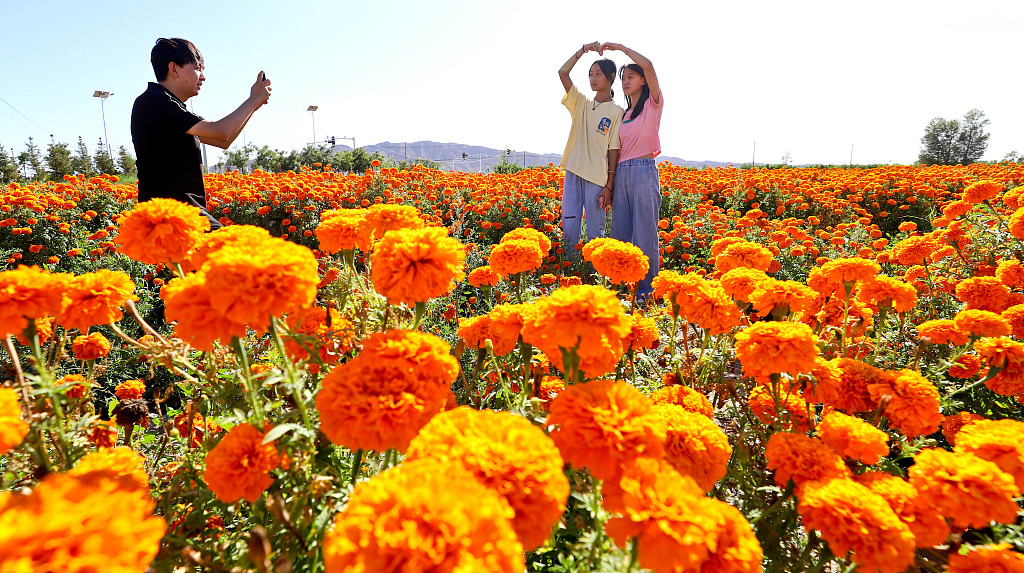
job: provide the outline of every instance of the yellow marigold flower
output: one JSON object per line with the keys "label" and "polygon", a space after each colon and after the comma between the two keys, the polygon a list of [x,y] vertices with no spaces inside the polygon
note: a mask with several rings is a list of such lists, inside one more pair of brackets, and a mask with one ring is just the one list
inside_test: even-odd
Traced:
{"label": "yellow marigold flower", "polygon": [[448,236],[447,228],[440,227],[427,227],[420,229],[401,229],[387,233],[376,245],[372,258],[371,278],[377,291],[393,303],[404,303],[411,306],[447,294],[464,275],[465,249],[459,241]]}
{"label": "yellow marigold flower", "polygon": [[490,322],[488,328],[495,355],[504,356],[511,352],[519,341],[525,322],[536,310],[535,306],[530,304],[522,304],[516,305],[502,304],[494,307],[488,315]]}
{"label": "yellow marigold flower", "polygon": [[925,449],[915,457],[915,463],[909,470],[910,482],[919,492],[944,517],[952,518],[954,525],[980,528],[988,526],[991,520],[1001,523],[1014,523],[1019,509],[1014,499],[1020,492],[1012,475],[1005,472],[995,463],[966,452],[953,453],[938,449]]}
{"label": "yellow marigold flower", "polygon": [[541,250],[543,255],[547,255],[550,251],[552,246],[551,240],[543,233],[535,229],[521,227],[505,233],[502,237],[499,242],[503,243],[512,240],[526,239],[536,241]]}
{"label": "yellow marigold flower", "polygon": [[593,285],[581,285],[561,288],[535,302],[533,311],[524,320],[521,336],[524,341],[540,349],[555,366],[564,370],[563,352],[575,352],[580,361],[578,367],[587,377],[595,378],[613,370],[623,353],[623,340],[630,331],[630,322],[615,294],[604,287]]}
{"label": "yellow marigold flower", "polygon": [[13,571],[61,571],[72,572],[101,571],[115,573],[144,571],[156,555],[166,527],[164,520],[153,515],[155,504],[147,489],[140,489],[132,477],[118,477],[107,471],[93,471],[80,476],[49,474],[28,494],[0,492],[0,568]]}
{"label": "yellow marigold flower", "polygon": [[563,471],[563,461],[556,446],[546,434],[523,417],[504,412],[481,411],[460,407],[434,416],[410,443],[405,463],[426,458],[437,459],[447,467],[459,466],[469,471],[477,481],[504,498],[516,513],[512,525],[527,552],[536,548],[546,541],[563,513],[569,492],[569,483]]}
{"label": "yellow marigold flower", "polygon": [[994,198],[1004,189],[1003,185],[991,180],[981,180],[973,183],[964,189],[962,200],[967,203],[972,204],[976,204]]}
{"label": "yellow marigold flower", "polygon": [[975,350],[990,368],[998,368],[1002,370],[985,383],[988,388],[995,392],[1005,396],[1014,396],[1024,393],[1024,344],[1006,337],[999,337],[995,338],[986,338],[975,342]]}
{"label": "yellow marigold flower", "polygon": [[955,290],[958,300],[965,302],[967,309],[976,309],[999,313],[1006,309],[1006,304],[1010,291],[998,278],[990,276],[978,276],[961,281],[956,285]]}
{"label": "yellow marigold flower", "polygon": [[544,259],[544,254],[537,242],[531,239],[512,239],[493,246],[488,259],[491,269],[502,277],[533,271],[540,267]]}
{"label": "yellow marigold flower", "polygon": [[770,313],[779,318],[784,318],[791,312],[804,312],[809,310],[815,302],[816,292],[806,285],[793,281],[782,281],[770,278],[758,282],[750,295],[749,300],[757,311],[759,315],[766,316]]}
{"label": "yellow marigold flower", "polygon": [[741,241],[727,246],[720,254],[715,257],[715,265],[718,270],[724,273],[739,267],[751,268],[763,271],[767,271],[774,257],[771,251],[761,245],[745,241]]}
{"label": "yellow marigold flower", "polygon": [[916,546],[921,548],[932,547],[944,542],[950,534],[949,528],[944,518],[936,511],[928,500],[922,497],[910,483],[902,478],[878,471],[872,471],[854,476],[854,480],[884,499],[903,523],[907,525],[914,536]]}
{"label": "yellow marigold flower", "polygon": [[68,329],[77,329],[84,333],[94,325],[117,323],[123,317],[120,307],[127,300],[138,300],[133,293],[135,285],[130,276],[125,272],[100,269],[94,272],[73,277],[68,280],[64,294],[64,306],[57,316],[57,322]]}
{"label": "yellow marigold flower", "polygon": [[1007,287],[1012,288],[1017,288],[1024,287],[1024,265],[1018,259],[1010,259],[1000,261],[996,270],[996,276],[1001,283]]}
{"label": "yellow marigold flower", "polygon": [[[310,349],[316,352],[322,362],[329,365],[338,361],[344,353],[350,350],[355,338],[355,329],[350,321],[342,317],[338,310],[332,307],[328,310],[322,307],[313,306],[300,308],[286,316],[286,323],[289,333],[284,339],[284,347],[287,354],[295,361],[308,359]],[[320,365],[312,361],[307,367],[311,373],[319,373]]]}
{"label": "yellow marigold flower", "polygon": [[875,305],[880,308],[891,308],[900,313],[908,312],[917,306],[917,290],[911,285],[901,280],[885,276],[876,276],[871,279],[861,282],[857,297],[861,301]]}
{"label": "yellow marigold flower", "polygon": [[648,396],[653,405],[666,404],[678,405],[688,411],[702,415],[710,419],[714,419],[714,408],[705,395],[687,386],[677,385],[665,386],[653,392]]}
{"label": "yellow marigold flower", "polygon": [[808,325],[784,322],[759,322],[735,334],[735,352],[742,365],[745,375],[753,377],[766,377],[772,374],[787,373],[795,376],[802,373],[811,371],[815,366],[814,357],[820,353],[817,343],[818,338]]}
{"label": "yellow marigold flower", "polygon": [[965,309],[956,314],[953,320],[957,330],[978,337],[998,337],[1010,334],[1010,328],[1006,321],[996,313],[984,310],[972,309]]}
{"label": "yellow marigold flower", "polygon": [[638,246],[612,239],[603,243],[599,248],[593,250],[587,259],[593,263],[596,271],[603,276],[608,277],[612,284],[629,284],[639,282],[647,275],[649,268],[648,258]]}
{"label": "yellow marigold flower", "polygon": [[879,402],[888,395],[891,399],[884,412],[890,423],[908,437],[915,437],[936,432],[943,419],[939,404],[939,392],[933,383],[916,371],[907,369],[891,372],[892,376],[868,384],[868,392],[874,401]]}
{"label": "yellow marigold flower", "polygon": [[388,231],[404,229],[422,229],[425,225],[420,213],[415,207],[407,205],[385,204],[375,204],[366,211],[364,216],[358,223],[359,240],[357,246],[364,251],[369,251],[375,242],[381,239]]}
{"label": "yellow marigold flower", "polygon": [[320,222],[314,232],[319,242],[319,250],[328,253],[333,254],[343,251],[350,251],[355,249],[359,242],[359,226],[368,211],[361,209],[336,209],[322,212]]}
{"label": "yellow marigold flower", "polygon": [[915,542],[913,533],[899,518],[882,497],[874,493],[868,488],[849,479],[833,479],[829,481],[808,485],[800,498],[798,509],[807,528],[818,530],[835,555],[844,555],[852,551],[851,559],[860,566],[859,570],[883,573],[901,573],[914,562]]}
{"label": "yellow marigold flower", "polygon": [[[780,392],[778,397],[773,397],[771,388],[761,385],[757,385],[750,392],[748,398],[748,405],[753,415],[763,423],[769,426],[775,424],[778,419],[781,423],[781,429],[787,430],[806,431],[810,430],[810,422],[808,418],[807,403],[797,392]],[[778,402],[781,412],[777,411],[776,398]]]}
{"label": "yellow marigold flower", "polygon": [[249,225],[232,225],[223,228],[214,233],[206,234],[182,266],[185,272],[190,272],[201,269],[208,259],[210,254],[219,250],[225,246],[231,244],[239,243],[243,244],[258,243],[271,239],[269,232],[262,228]]}
{"label": "yellow marigold flower", "polygon": [[206,273],[200,272],[171,280],[161,290],[161,297],[165,302],[165,315],[167,320],[176,322],[175,335],[186,341],[194,348],[208,352],[212,351],[214,341],[229,342],[232,337],[245,338],[248,326],[243,322],[237,322],[228,318],[215,308],[211,299],[212,291],[206,283]]}
{"label": "yellow marigold flower", "polygon": [[204,234],[210,230],[210,220],[203,216],[198,207],[173,199],[155,198],[150,200],[138,203],[131,209],[122,213],[118,221],[118,233],[112,240],[119,245],[117,250],[131,259],[150,264],[174,262],[183,262],[188,256],[190,251],[200,243]]}
{"label": "yellow marigold flower", "polygon": [[893,246],[891,250],[892,256],[896,258],[900,264],[905,266],[924,265],[928,263],[931,255],[939,246],[931,235],[925,235],[923,236],[911,236],[899,242]]}
{"label": "yellow marigold flower", "polygon": [[335,516],[333,525],[324,538],[324,564],[326,573],[393,571],[398,568],[410,571],[484,571],[498,573],[520,573],[525,570],[523,547],[510,524],[515,512],[500,496],[477,481],[464,469],[428,458],[402,464],[355,486],[344,509]]}
{"label": "yellow marigold flower", "polygon": [[22,411],[16,390],[8,388],[0,388],[0,455],[5,455],[12,449],[20,444],[29,431],[29,424],[21,419]]}
{"label": "yellow marigold flower", "polygon": [[878,462],[880,458],[889,454],[888,435],[882,431],[861,419],[835,411],[823,416],[821,423],[816,427],[817,434],[837,455],[856,460],[868,465],[872,465]]}
{"label": "yellow marigold flower", "polygon": [[732,451],[728,438],[722,430],[708,417],[688,411],[683,407],[671,404],[655,405],[651,414],[663,424],[665,460],[681,474],[691,476],[704,491],[710,491],[721,478],[725,475]]}
{"label": "yellow marigold flower", "polygon": [[765,453],[768,463],[768,468],[775,471],[775,483],[781,487],[785,487],[790,479],[799,487],[810,482],[826,481],[831,479],[848,477],[850,473],[842,459],[837,455],[821,440],[796,433],[780,432],[772,435],[766,446]]}
{"label": "yellow marigold flower", "polygon": [[87,454],[76,464],[74,468],[66,473],[70,476],[77,477],[95,471],[106,471],[117,477],[129,477],[141,491],[149,488],[149,477],[144,468],[145,458],[126,445],[120,447],[103,449]]}
{"label": "yellow marigold flower", "polygon": [[56,275],[38,267],[20,266],[13,270],[0,272],[0,338],[9,334],[19,335],[29,326],[28,319],[35,319],[60,313],[63,303],[63,292],[66,279],[65,275]]}
{"label": "yellow marigold flower", "polygon": [[108,339],[99,331],[75,337],[72,342],[72,348],[76,359],[82,361],[98,359],[108,355],[111,347]]}
{"label": "yellow marigold flower", "polygon": [[962,428],[979,420],[984,420],[982,416],[966,411],[961,411],[945,417],[942,426],[942,433],[948,443],[954,446],[956,445],[956,437]]}
{"label": "yellow marigold flower", "polygon": [[489,266],[482,266],[474,269],[468,275],[467,280],[471,286],[479,288],[483,286],[496,286],[502,277]]}
{"label": "yellow marigold flower", "polygon": [[1008,308],[1001,313],[1001,317],[1005,320],[1010,327],[1012,336],[1019,338],[1024,338],[1024,304],[1018,304]]}
{"label": "yellow marigold flower", "polygon": [[122,400],[129,399],[141,399],[145,393],[146,389],[145,383],[141,380],[137,379],[123,381],[115,387],[115,394],[117,398]]}
{"label": "yellow marigold flower", "polygon": [[221,441],[207,453],[205,460],[206,466],[203,475],[203,480],[214,495],[223,503],[233,503],[243,498],[253,504],[274,481],[269,472],[280,466],[281,458],[274,443],[263,444],[264,433],[247,423],[242,423],[230,429]]}
{"label": "yellow marigold flower", "polygon": [[627,350],[631,348],[635,351],[643,349],[651,349],[657,346],[660,338],[660,333],[655,320],[650,318],[645,317],[642,313],[637,312],[630,316],[630,331],[623,342]]}
{"label": "yellow marigold flower", "polygon": [[916,327],[919,335],[934,344],[950,344],[954,346],[961,346],[967,343],[969,338],[969,333],[960,331],[953,320],[943,319],[937,319],[924,322]]}
{"label": "yellow marigold flower", "polygon": [[404,452],[410,441],[429,420],[443,409],[448,391],[458,372],[458,362],[450,353],[450,345],[434,335],[415,331],[393,330],[385,333],[376,333],[364,340],[362,352],[356,358],[336,367],[322,380],[321,389],[316,398],[316,407],[320,411],[321,429],[332,441],[349,448],[382,451],[394,448]]}
{"label": "yellow marigold flower", "polygon": [[600,380],[571,386],[551,402],[548,424],[558,426],[550,435],[566,461],[577,467],[586,467],[596,478],[613,481],[617,479],[623,468],[639,457],[661,457],[663,453],[663,431],[649,415],[652,405],[645,396],[627,383],[610,380]]}
{"label": "yellow marigold flower", "polygon": [[748,302],[751,295],[759,282],[769,278],[765,272],[760,270],[743,267],[738,267],[723,274],[720,279],[720,283],[724,291],[735,300],[741,302]]}
{"label": "yellow marigold flower", "polygon": [[1024,443],[1019,439],[1024,433],[1024,422],[1009,419],[999,420],[986,420],[981,419],[966,425],[956,434],[956,445],[954,451],[972,453],[980,458],[994,462],[1004,471],[1014,477],[1018,489],[1024,490]]}
{"label": "yellow marigold flower", "polygon": [[1000,544],[976,547],[964,556],[958,553],[950,555],[948,573],[1024,573],[1024,554],[1013,550],[1009,542]]}

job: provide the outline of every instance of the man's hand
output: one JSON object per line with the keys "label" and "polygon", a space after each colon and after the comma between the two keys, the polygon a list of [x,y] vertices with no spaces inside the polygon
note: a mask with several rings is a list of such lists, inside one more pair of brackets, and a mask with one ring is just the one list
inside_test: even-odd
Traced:
{"label": "man's hand", "polygon": [[600,208],[605,209],[609,208],[611,206],[612,198],[612,192],[610,188],[606,186],[602,190],[598,197],[598,203]]}
{"label": "man's hand", "polygon": [[256,82],[253,85],[250,91],[250,100],[262,106],[268,103],[272,90],[271,84],[270,80],[266,78],[265,72],[261,70],[258,74]]}

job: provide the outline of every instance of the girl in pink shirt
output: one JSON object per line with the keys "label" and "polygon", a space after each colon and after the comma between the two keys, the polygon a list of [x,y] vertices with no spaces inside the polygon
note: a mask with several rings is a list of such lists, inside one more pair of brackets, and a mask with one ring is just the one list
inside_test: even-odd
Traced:
{"label": "girl in pink shirt", "polygon": [[660,267],[658,228],[662,195],[658,171],[654,158],[661,153],[659,133],[662,112],[663,96],[652,62],[636,51],[616,43],[603,43],[602,50],[622,51],[635,62],[624,66],[619,70],[627,107],[619,131],[621,145],[611,201],[612,213],[610,237],[636,245],[648,256],[649,272],[636,286],[638,298],[646,299],[653,290],[651,284]]}

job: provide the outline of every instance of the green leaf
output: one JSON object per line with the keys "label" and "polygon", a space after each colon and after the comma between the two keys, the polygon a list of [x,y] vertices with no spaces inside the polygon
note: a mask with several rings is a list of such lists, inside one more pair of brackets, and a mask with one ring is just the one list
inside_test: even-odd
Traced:
{"label": "green leaf", "polygon": [[265,436],[262,443],[265,444],[272,442],[287,433],[294,430],[298,433],[303,433],[304,428],[301,425],[293,423],[285,423],[277,426],[270,430]]}

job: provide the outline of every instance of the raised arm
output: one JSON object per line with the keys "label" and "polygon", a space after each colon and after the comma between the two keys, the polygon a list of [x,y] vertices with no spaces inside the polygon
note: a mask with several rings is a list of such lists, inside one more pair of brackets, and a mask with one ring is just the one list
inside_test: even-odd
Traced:
{"label": "raised arm", "polygon": [[600,42],[593,42],[589,44],[585,44],[572,55],[561,67],[558,71],[559,78],[566,92],[569,92],[572,87],[572,82],[569,75],[571,71],[580,58],[588,51],[598,51],[599,53],[602,51]]}
{"label": "raised arm", "polygon": [[601,46],[601,50],[608,50],[619,51],[625,54],[643,69],[646,82],[650,90],[651,97],[657,101],[661,101],[661,97],[660,87],[654,66],[650,60],[641,54],[630,48],[618,43],[606,42]]}
{"label": "raised arm", "polygon": [[198,136],[203,143],[227,149],[241,132],[254,112],[269,101],[270,94],[272,90],[270,82],[261,70],[256,81],[251,88],[249,97],[234,111],[218,121],[201,121],[188,130],[188,134]]}

